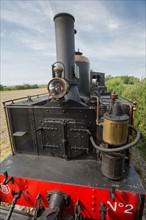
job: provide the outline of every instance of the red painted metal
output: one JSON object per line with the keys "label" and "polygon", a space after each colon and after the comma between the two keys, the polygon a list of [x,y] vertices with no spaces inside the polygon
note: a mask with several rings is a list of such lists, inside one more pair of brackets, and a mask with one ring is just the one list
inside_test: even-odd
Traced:
{"label": "red painted metal", "polygon": [[24,178],[14,177],[14,184],[10,183],[4,186],[2,183],[3,179],[3,175],[0,175],[0,183],[1,181],[0,190],[0,200],[2,201],[11,203],[13,198],[11,192],[12,190],[16,192],[19,190],[22,190],[22,197],[18,200],[18,204],[30,207],[33,207],[38,194],[41,194],[43,199],[42,202],[45,207],[48,207],[46,192],[54,190],[58,190],[70,195],[70,203],[69,207],[65,208],[65,211],[71,214],[75,213],[74,212],[74,207],[78,199],[80,202],[81,208],[81,212],[84,217],[96,220],[100,220],[100,213],[99,209],[102,202],[107,206],[106,220],[137,220],[136,216],[138,213],[140,206],[140,198],[138,194],[133,192],[126,192],[118,190],[115,191],[115,199],[113,202],[110,197],[110,190],[102,188],[94,188],[86,186],[59,183],[53,182],[49,182],[43,181]]}

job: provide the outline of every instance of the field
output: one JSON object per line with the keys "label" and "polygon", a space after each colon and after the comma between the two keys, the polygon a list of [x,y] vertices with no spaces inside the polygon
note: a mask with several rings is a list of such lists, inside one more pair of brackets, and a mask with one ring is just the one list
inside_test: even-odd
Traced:
{"label": "field", "polygon": [[11,149],[9,139],[7,128],[5,116],[4,110],[2,102],[9,100],[11,100],[17,98],[24,97],[30,95],[40,94],[48,92],[46,88],[41,88],[39,89],[21,90],[12,91],[8,91],[0,92],[0,114],[1,118],[0,123],[0,153],[1,157],[0,159],[1,161],[5,158],[11,153]]}

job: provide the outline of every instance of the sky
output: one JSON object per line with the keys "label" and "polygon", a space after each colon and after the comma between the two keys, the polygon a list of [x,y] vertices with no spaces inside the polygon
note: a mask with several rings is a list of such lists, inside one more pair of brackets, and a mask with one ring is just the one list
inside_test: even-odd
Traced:
{"label": "sky", "polygon": [[145,76],[146,67],[145,52],[145,43],[146,29],[145,25],[146,15],[146,0],[96,0],[92,1],[70,0],[12,0],[0,0],[1,22],[1,84],[6,85],[15,85],[27,83],[32,84],[47,84],[52,75],[51,66],[56,61],[56,55],[55,34],[53,17],[58,13],[65,12],[72,14],[75,19],[75,28],[78,32],[75,36],[75,49],[81,51],[90,61],[90,69],[99,72],[104,72],[107,77],[107,75],[118,76],[125,75],[134,76],[143,79]]}

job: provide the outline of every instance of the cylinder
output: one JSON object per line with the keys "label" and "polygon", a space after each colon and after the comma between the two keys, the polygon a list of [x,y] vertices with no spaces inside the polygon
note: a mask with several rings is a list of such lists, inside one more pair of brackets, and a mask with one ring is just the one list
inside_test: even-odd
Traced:
{"label": "cylinder", "polygon": [[101,170],[103,174],[104,175],[109,178],[115,180],[121,179],[122,178],[124,173],[125,157],[125,153],[116,154],[112,154],[102,153],[102,161]]}
{"label": "cylinder", "polygon": [[114,146],[120,146],[126,144],[127,140],[128,132],[128,125],[129,117],[127,115],[115,116],[111,115],[107,113],[104,114],[103,131],[103,141],[108,144]]}
{"label": "cylinder", "polygon": [[55,27],[56,43],[56,47],[57,61],[61,62],[64,64],[65,68],[64,76],[62,77],[66,78],[71,84],[72,79],[74,76],[74,72],[75,56],[75,52],[74,33],[74,22],[75,20],[73,16],[67,13],[59,13],[54,17]]}

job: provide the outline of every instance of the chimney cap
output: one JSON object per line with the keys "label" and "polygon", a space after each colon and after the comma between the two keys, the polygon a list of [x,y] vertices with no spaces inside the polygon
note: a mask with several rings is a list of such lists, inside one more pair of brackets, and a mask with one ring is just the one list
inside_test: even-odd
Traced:
{"label": "chimney cap", "polygon": [[54,18],[54,22],[56,18],[59,17],[63,16],[70,17],[75,21],[74,17],[70,14],[68,13],[59,13],[55,15]]}

